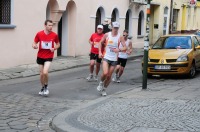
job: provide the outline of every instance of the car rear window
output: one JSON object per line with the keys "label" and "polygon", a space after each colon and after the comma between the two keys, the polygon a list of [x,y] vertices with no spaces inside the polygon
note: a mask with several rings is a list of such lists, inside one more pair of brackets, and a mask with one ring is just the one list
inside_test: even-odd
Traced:
{"label": "car rear window", "polygon": [[191,37],[189,36],[171,36],[169,37],[162,37],[159,39],[158,40],[153,46],[152,49],[191,49],[192,47],[191,41]]}

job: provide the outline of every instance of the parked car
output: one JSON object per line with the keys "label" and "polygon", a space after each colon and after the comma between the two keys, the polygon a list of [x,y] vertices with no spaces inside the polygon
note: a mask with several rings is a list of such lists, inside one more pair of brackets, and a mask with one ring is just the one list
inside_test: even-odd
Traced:
{"label": "parked car", "polygon": [[[191,78],[195,77],[196,73],[196,69],[200,67],[200,37],[196,35],[167,35],[159,38],[154,45],[150,48],[149,52],[148,65],[148,76],[155,75],[179,74],[185,74],[189,76]],[[143,63],[142,61],[142,65],[143,67]]]}
{"label": "parked car", "polygon": [[200,31],[199,29],[196,33],[195,31],[195,35],[196,35],[200,36]]}

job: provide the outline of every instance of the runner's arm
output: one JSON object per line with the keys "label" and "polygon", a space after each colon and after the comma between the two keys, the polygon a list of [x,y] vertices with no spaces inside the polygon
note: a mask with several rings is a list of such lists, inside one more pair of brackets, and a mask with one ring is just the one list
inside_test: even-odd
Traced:
{"label": "runner's arm", "polygon": [[124,51],[128,50],[127,49],[126,42],[125,44],[125,39],[122,37],[120,37],[120,41],[123,47],[124,48],[120,48],[119,51],[119,52]]}
{"label": "runner's arm", "polygon": [[108,36],[107,32],[102,38],[99,43],[99,58],[102,58],[102,51],[101,53],[102,46],[105,42],[107,37],[108,37]]}
{"label": "runner's arm", "polygon": [[50,49],[51,51],[52,52],[53,52],[59,48],[60,46],[60,42],[57,42],[59,43],[55,43],[57,44],[53,46],[55,47]]}
{"label": "runner's arm", "polygon": [[33,42],[32,47],[34,49],[38,49],[38,45],[37,44],[39,43]]}
{"label": "runner's arm", "polygon": [[89,39],[89,42],[92,47],[93,43],[91,40],[91,39]]}
{"label": "runner's arm", "polygon": [[93,34],[92,34],[89,40],[90,45],[92,46],[94,44],[93,41]]}
{"label": "runner's arm", "polygon": [[133,42],[129,41],[129,47],[127,52],[129,56],[131,54],[133,50],[132,43]]}
{"label": "runner's arm", "polygon": [[54,48],[54,50],[58,50],[56,49],[60,48],[60,42],[56,43],[56,44]]}

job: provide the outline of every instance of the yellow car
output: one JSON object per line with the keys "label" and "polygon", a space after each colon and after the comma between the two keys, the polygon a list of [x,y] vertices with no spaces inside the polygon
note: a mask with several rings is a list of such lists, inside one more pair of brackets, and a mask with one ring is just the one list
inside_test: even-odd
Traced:
{"label": "yellow car", "polygon": [[154,75],[179,74],[185,74],[189,76],[191,78],[195,77],[196,71],[196,69],[200,67],[200,37],[196,35],[168,35],[159,38],[154,45],[150,48],[149,52],[148,65],[148,71],[147,69],[148,76]]}

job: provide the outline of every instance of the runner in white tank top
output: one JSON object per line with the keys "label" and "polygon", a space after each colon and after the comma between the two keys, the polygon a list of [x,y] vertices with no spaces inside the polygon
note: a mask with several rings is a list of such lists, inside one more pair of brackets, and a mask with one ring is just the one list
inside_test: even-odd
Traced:
{"label": "runner in white tank top", "polygon": [[106,59],[110,61],[117,61],[118,55],[118,53],[116,53],[115,54],[114,49],[118,49],[120,41],[120,35],[119,33],[115,36],[113,38],[112,33],[113,32],[108,32],[108,36],[106,40],[105,49],[103,55],[105,60]]}
{"label": "runner in white tank top", "polygon": [[[102,58],[103,56],[103,72],[101,76],[101,80],[98,87],[97,88],[98,91],[100,91],[102,96],[106,96],[107,95],[105,89],[106,91],[106,89],[110,83],[110,82],[112,75],[113,72],[117,64],[117,57],[119,52],[126,50],[126,46],[125,41],[120,35],[118,32],[120,26],[118,22],[112,22],[112,31],[108,33],[106,33],[100,42],[99,47],[99,48],[100,49],[104,43],[105,45],[105,47],[104,54],[101,53],[101,50],[100,50],[99,51],[99,58]],[[120,41],[121,42],[123,46],[124,47],[120,49],[119,46]]]}
{"label": "runner in white tank top", "polygon": [[[119,52],[118,58],[120,58],[127,59],[129,55],[128,55],[127,51],[129,50],[127,50],[123,52]],[[129,45],[131,41],[128,39],[124,42],[126,43],[126,47],[129,47]],[[123,47],[120,41],[119,49],[120,48],[122,48]]]}
{"label": "runner in white tank top", "polygon": [[[128,56],[132,53],[132,43],[128,38],[128,31],[126,30],[124,30],[123,35],[124,39],[126,44],[127,50],[123,52],[119,52],[118,60],[116,70],[115,75],[112,80],[115,82],[119,82],[118,83],[120,82],[120,78],[124,71],[126,64]],[[121,43],[120,44],[119,48],[122,48],[123,46]]]}

